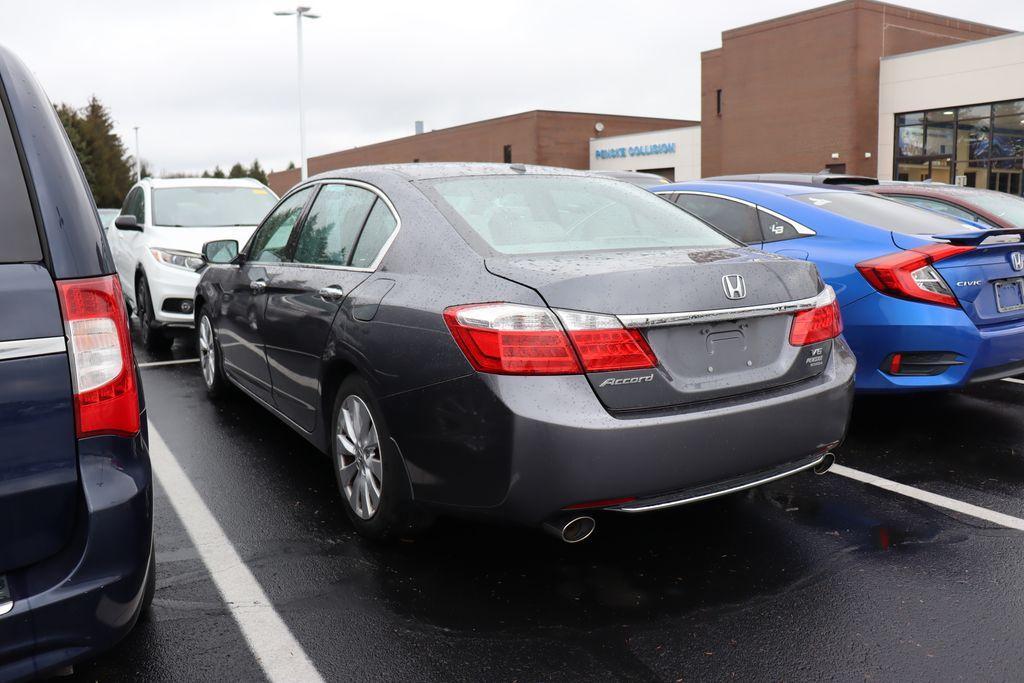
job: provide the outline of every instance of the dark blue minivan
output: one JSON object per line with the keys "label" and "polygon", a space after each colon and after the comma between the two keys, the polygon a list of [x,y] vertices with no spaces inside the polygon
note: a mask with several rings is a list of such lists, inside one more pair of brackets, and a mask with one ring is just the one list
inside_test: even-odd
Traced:
{"label": "dark blue minivan", "polygon": [[151,600],[154,588],[152,485],[142,390],[130,340],[123,296],[86,180],[54,110],[29,71],[15,56],[0,46],[0,393],[0,681],[20,680],[55,673],[116,643],[132,628]]}

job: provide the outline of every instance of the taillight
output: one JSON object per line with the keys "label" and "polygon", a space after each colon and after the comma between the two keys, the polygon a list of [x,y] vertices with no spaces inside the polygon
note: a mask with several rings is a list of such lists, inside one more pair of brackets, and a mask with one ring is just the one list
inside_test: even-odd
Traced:
{"label": "taillight", "polygon": [[858,263],[856,267],[867,281],[880,292],[899,298],[937,304],[950,307],[959,307],[958,302],[951,289],[932,265],[939,261],[973,249],[973,247],[944,244],[934,244],[883,256]]}
{"label": "taillight", "polygon": [[655,367],[657,360],[639,331],[625,329],[615,316],[559,311],[557,316],[548,308],[508,303],[490,303],[450,307],[444,311],[444,319],[455,340],[473,367],[479,371],[497,374],[542,375],[574,374]]}
{"label": "taillight", "polygon": [[57,285],[68,339],[75,398],[76,427],[78,438],[103,434],[133,435],[140,430],[139,404],[132,351],[122,291],[116,275],[77,280],[57,281]]}
{"label": "taillight", "polygon": [[797,346],[803,346],[823,341],[837,337],[841,334],[843,328],[839,306],[833,295],[832,300],[826,305],[795,313],[790,332],[790,344]]}

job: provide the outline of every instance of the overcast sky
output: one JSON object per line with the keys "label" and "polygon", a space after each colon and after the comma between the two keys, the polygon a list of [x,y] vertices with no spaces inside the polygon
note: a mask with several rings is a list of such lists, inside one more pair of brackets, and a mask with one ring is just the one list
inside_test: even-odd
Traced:
{"label": "overcast sky", "polygon": [[[552,109],[699,119],[700,51],[719,47],[721,31],[825,4],[824,0],[431,0],[309,0],[321,18],[305,22],[307,150],[314,155],[411,134],[414,120],[423,119],[428,130],[533,109]],[[0,0],[0,41],[28,63],[53,101],[82,106],[93,93],[113,111],[119,133],[131,148],[133,126],[140,126],[141,155],[156,172],[194,171],[256,158],[275,170],[298,158],[295,19],[273,16],[273,10],[293,8],[286,0]],[[998,26],[1024,30],[1024,0],[902,0],[901,5]]]}

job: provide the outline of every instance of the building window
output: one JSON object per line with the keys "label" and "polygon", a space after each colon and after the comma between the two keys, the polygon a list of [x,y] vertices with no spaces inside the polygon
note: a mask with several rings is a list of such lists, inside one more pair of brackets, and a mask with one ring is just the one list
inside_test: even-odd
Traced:
{"label": "building window", "polygon": [[508,164],[512,163],[512,145],[504,145],[503,150],[503,159],[504,163]]}
{"label": "building window", "polygon": [[894,179],[906,181],[933,180],[937,182],[956,183],[1021,195],[1024,187],[1024,99],[998,103],[946,108],[929,111],[905,113],[896,116]]}
{"label": "building window", "polygon": [[722,113],[722,89],[716,89],[716,112],[719,117]]}

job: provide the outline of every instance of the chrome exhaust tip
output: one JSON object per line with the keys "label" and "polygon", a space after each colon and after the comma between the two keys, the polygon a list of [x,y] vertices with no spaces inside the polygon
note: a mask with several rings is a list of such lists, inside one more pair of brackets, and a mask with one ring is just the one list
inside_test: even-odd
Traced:
{"label": "chrome exhaust tip", "polygon": [[828,472],[835,462],[835,455],[831,452],[826,452],[823,456],[821,461],[813,468],[814,473],[818,475],[822,475]]}
{"label": "chrome exhaust tip", "polygon": [[543,529],[566,543],[572,544],[581,542],[589,538],[596,528],[596,522],[592,517],[584,515],[562,515],[543,523]]}

